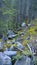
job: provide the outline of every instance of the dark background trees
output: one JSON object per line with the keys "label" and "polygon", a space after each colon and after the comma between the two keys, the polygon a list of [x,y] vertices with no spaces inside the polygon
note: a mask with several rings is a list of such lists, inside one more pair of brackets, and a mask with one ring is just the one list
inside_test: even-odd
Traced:
{"label": "dark background trees", "polygon": [[30,23],[31,19],[36,18],[37,18],[37,0],[0,0],[0,31],[2,31],[2,32],[7,30],[8,29],[17,30],[15,29],[20,27],[18,26],[20,26],[22,22],[26,21],[27,18],[27,22]]}

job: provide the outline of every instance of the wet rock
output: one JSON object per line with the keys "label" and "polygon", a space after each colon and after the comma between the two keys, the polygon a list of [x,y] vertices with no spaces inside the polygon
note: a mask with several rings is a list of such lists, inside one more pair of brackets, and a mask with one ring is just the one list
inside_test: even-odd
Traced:
{"label": "wet rock", "polygon": [[8,37],[8,39],[14,38],[16,35],[11,35],[11,33]]}
{"label": "wet rock", "polygon": [[[21,42],[24,40],[21,38],[17,38],[16,41]],[[21,36],[22,36],[22,35],[21,34]]]}
{"label": "wet rock", "polygon": [[37,42],[37,38],[35,42],[36,44]]}
{"label": "wet rock", "polygon": [[24,22],[20,25],[23,27],[27,26],[26,25]]}
{"label": "wet rock", "polygon": [[8,30],[7,33],[7,35],[12,34],[14,35],[14,32],[10,30]]}
{"label": "wet rock", "polygon": [[4,59],[3,62],[4,65],[12,65],[11,60],[11,58],[10,57],[5,55],[6,56],[2,59]]}
{"label": "wet rock", "polygon": [[3,53],[4,52],[0,52],[0,65],[12,65],[11,60],[11,58]]}
{"label": "wet rock", "polygon": [[8,30],[7,34],[9,40],[10,39],[16,36],[13,31],[9,30]]}
{"label": "wet rock", "polygon": [[30,65],[31,59],[29,57],[25,56],[24,55],[21,59],[16,61],[14,65]]}
{"label": "wet rock", "polygon": [[30,25],[32,24],[28,24],[28,27],[32,26]]}
{"label": "wet rock", "polygon": [[4,51],[4,54],[9,56],[12,57],[10,56],[15,56],[17,52],[18,51]]}
{"label": "wet rock", "polygon": [[20,42],[16,41],[14,44],[17,46],[13,46],[13,44],[10,48],[10,50],[19,50],[17,49],[21,50],[19,49],[24,49],[24,47]]}
{"label": "wet rock", "polygon": [[2,37],[2,42],[6,42],[8,38],[5,36]]}
{"label": "wet rock", "polygon": [[16,42],[17,46],[17,48],[22,49],[25,47],[19,42]]}
{"label": "wet rock", "polygon": [[3,59],[2,52],[0,52],[0,65],[3,65]]}
{"label": "wet rock", "polygon": [[3,47],[3,45],[0,41],[0,51]]}

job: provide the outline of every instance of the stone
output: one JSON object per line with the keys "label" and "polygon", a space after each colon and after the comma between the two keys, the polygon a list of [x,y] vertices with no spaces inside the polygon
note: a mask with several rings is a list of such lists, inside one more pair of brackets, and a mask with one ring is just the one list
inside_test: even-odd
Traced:
{"label": "stone", "polygon": [[11,60],[11,58],[3,53],[4,52],[0,52],[0,65],[12,65]]}
{"label": "stone", "polygon": [[17,44],[17,48],[21,49],[25,48],[24,47],[21,43],[17,41],[16,44]]}
{"label": "stone", "polygon": [[10,30],[8,30],[7,33],[7,35],[11,34],[14,35],[14,32]]}
{"label": "stone", "polygon": [[29,28],[31,25],[32,24],[28,24]]}
{"label": "stone", "polygon": [[3,47],[3,45],[0,41],[0,51]]}
{"label": "stone", "polygon": [[11,58],[9,56],[5,55],[6,56],[2,59],[4,59],[3,62],[4,65],[12,65],[11,60]]}
{"label": "stone", "polygon": [[20,25],[23,27],[27,26],[26,25],[24,22]]}
{"label": "stone", "polygon": [[6,40],[9,39],[5,36],[2,37],[2,42],[8,41]]}
{"label": "stone", "polygon": [[12,57],[10,56],[15,56],[17,53],[17,51],[4,51],[4,54],[9,56]]}
{"label": "stone", "polygon": [[[18,38],[15,40],[21,43],[23,40],[23,39],[19,37],[20,38]],[[21,36],[22,36],[22,35],[21,34]]]}
{"label": "stone", "polygon": [[9,40],[10,39],[16,36],[13,31],[9,30],[8,30],[7,34]]}
{"label": "stone", "polygon": [[3,59],[2,52],[0,52],[0,65],[3,65]]}
{"label": "stone", "polygon": [[25,56],[24,55],[21,59],[16,61],[14,65],[30,65],[31,59],[29,57]]}

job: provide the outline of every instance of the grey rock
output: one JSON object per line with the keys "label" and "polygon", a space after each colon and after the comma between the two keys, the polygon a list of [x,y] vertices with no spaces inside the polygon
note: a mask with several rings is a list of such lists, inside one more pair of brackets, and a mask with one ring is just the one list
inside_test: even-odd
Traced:
{"label": "grey rock", "polygon": [[14,35],[14,32],[10,30],[8,30],[7,33],[7,35],[11,34]]}
{"label": "grey rock", "polygon": [[28,24],[29,28],[31,25],[32,24]]}
{"label": "grey rock", "polygon": [[0,49],[4,48],[3,47],[3,45],[1,41],[0,43]]}
{"label": "grey rock", "polygon": [[11,58],[3,53],[1,51],[0,54],[0,65],[12,65],[11,60]]}
{"label": "grey rock", "polygon": [[17,44],[17,48],[21,49],[25,48],[24,47],[21,43],[17,41],[16,44]]}
{"label": "grey rock", "polygon": [[27,26],[26,25],[24,22],[20,25],[23,27]]}
{"label": "grey rock", "polygon": [[21,43],[23,40],[22,38],[18,38],[15,40]]}
{"label": "grey rock", "polygon": [[6,56],[2,59],[4,59],[3,62],[4,65],[12,65],[11,60],[11,58],[10,57],[5,55]]}
{"label": "grey rock", "polygon": [[13,31],[9,30],[8,30],[7,34],[8,38],[12,38],[16,36]]}
{"label": "grey rock", "polygon": [[17,53],[17,51],[4,51],[4,54],[10,56],[15,56]]}
{"label": "grey rock", "polygon": [[9,39],[5,36],[2,37],[2,42],[8,41],[6,40]]}
{"label": "grey rock", "polygon": [[19,60],[16,61],[14,65],[30,65],[31,59],[28,57],[25,56],[23,57]]}

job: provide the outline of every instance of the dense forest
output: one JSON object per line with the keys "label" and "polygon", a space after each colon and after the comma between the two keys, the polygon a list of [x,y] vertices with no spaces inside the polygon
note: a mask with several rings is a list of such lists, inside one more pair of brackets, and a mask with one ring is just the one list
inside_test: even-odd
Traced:
{"label": "dense forest", "polygon": [[[22,22],[30,23],[31,20],[37,18],[37,13],[36,15],[37,11],[37,0],[0,0],[0,29],[2,32],[8,29],[16,30],[16,28],[20,27]],[[15,23],[15,24],[14,25],[14,23]]]}
{"label": "dense forest", "polygon": [[0,65],[37,65],[37,0],[0,0]]}

